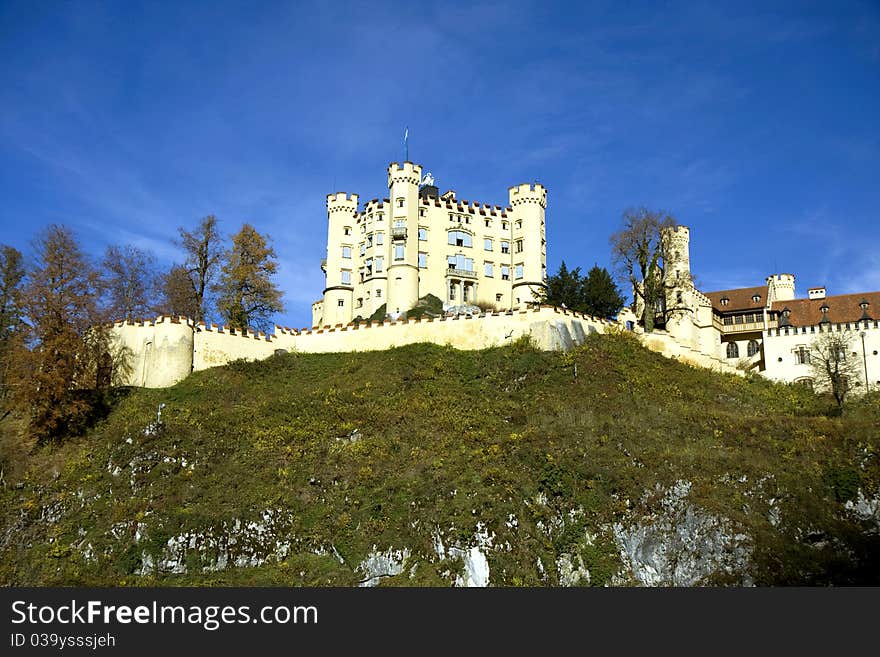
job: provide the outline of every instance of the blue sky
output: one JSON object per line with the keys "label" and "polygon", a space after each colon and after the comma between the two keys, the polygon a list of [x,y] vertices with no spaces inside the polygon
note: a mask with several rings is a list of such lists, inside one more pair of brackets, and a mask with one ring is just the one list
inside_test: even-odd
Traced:
{"label": "blue sky", "polygon": [[626,207],[641,205],[666,210],[691,228],[692,267],[702,290],[758,285],[773,271],[795,272],[800,296],[809,286],[827,284],[830,294],[880,289],[880,6],[876,2],[730,3],[511,2],[485,3],[21,2],[2,1],[0,14],[0,241],[27,251],[34,233],[49,223],[67,223],[96,257],[110,242],[152,249],[164,266],[181,257],[170,238],[212,212],[228,234],[247,221],[272,237],[281,262],[278,280],[288,307],[277,322],[298,328],[310,324],[310,302],[321,296],[326,235],[325,194],[336,190],[360,193],[363,200],[384,196],[386,164],[401,159],[404,125],[410,128],[410,158],[432,171],[441,190],[454,188],[460,198],[506,205],[508,185],[536,180],[548,187],[548,267],[610,265],[608,241]]}

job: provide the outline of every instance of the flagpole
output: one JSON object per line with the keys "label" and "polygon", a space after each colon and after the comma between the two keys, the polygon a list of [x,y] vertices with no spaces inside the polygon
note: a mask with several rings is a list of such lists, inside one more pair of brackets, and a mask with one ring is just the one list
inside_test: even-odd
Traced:
{"label": "flagpole", "polygon": [[405,129],[405,156],[404,160],[409,162],[408,149],[408,125]]}

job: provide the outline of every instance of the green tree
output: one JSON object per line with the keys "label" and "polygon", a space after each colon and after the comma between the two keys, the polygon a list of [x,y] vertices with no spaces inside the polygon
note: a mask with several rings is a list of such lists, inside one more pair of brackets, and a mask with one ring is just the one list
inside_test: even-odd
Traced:
{"label": "green tree", "polygon": [[598,317],[611,317],[617,314],[625,303],[617,285],[608,271],[595,265],[584,278],[579,267],[570,271],[563,260],[556,275],[548,277],[546,288],[540,296],[540,302],[570,309]]}
{"label": "green tree", "polygon": [[111,350],[106,318],[99,310],[98,301],[101,284],[99,272],[89,263],[70,230],[63,226],[51,225],[34,242],[35,263],[29,272],[21,296],[21,306],[26,326],[26,346],[16,358],[16,375],[21,383],[14,393],[21,406],[29,412],[31,433],[40,441],[58,438],[72,431],[76,431],[92,410],[90,398],[81,392],[97,387],[98,371],[105,365]]}
{"label": "green tree", "polygon": [[541,303],[574,309],[580,304],[582,291],[582,280],[579,267],[570,271],[563,260],[558,271],[555,275],[548,277],[544,291],[538,295]]}
{"label": "green tree", "polygon": [[219,309],[225,321],[233,328],[266,330],[271,326],[270,319],[274,313],[284,311],[280,291],[272,280],[277,271],[276,255],[267,238],[259,233],[249,224],[244,224],[239,232],[232,237],[232,246],[226,254],[217,288]]}
{"label": "green tree", "polygon": [[581,311],[596,317],[607,318],[616,316],[622,308],[625,302],[620,290],[608,270],[594,265],[582,281],[582,290],[581,294],[582,300]]}
{"label": "green tree", "polygon": [[197,304],[197,312],[192,318],[198,321],[206,321],[211,305],[207,294],[214,287],[217,271],[223,255],[221,244],[221,238],[216,219],[212,214],[203,218],[196,229],[192,232],[179,228],[180,239],[179,243],[186,255],[185,265]]}

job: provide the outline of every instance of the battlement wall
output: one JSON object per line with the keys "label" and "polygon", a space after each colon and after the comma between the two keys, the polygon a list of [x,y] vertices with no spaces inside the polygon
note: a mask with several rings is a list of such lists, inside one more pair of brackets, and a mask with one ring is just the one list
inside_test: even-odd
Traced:
{"label": "battlement wall", "polygon": [[126,384],[145,387],[167,387],[180,381],[192,372],[223,365],[237,359],[258,360],[270,357],[280,348],[288,352],[323,353],[383,350],[398,346],[424,342],[453,346],[458,349],[473,350],[508,344],[528,334],[539,348],[547,350],[567,350],[583,342],[590,333],[604,333],[608,326],[617,323],[549,306],[527,309],[519,308],[480,315],[377,322],[298,330],[275,326],[274,334],[236,331],[228,327],[181,320],[115,324],[113,330],[117,337],[128,349],[131,373]]}

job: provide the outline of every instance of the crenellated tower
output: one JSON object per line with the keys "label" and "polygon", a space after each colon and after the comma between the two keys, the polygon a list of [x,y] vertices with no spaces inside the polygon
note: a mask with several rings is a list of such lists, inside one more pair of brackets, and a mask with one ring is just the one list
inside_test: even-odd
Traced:
{"label": "crenellated tower", "polygon": [[418,303],[419,295],[418,235],[418,194],[422,171],[422,166],[408,161],[401,164],[392,161],[387,170],[387,180],[389,192],[390,208],[388,214],[390,221],[390,243],[387,273],[387,313],[406,312]]}
{"label": "crenellated tower", "polygon": [[509,187],[509,200],[512,214],[509,226],[510,234],[510,247],[509,262],[513,276],[512,295],[511,304],[516,306],[536,300],[537,293],[546,286],[546,239],[545,214],[547,199],[547,190],[543,185],[536,183],[531,184],[527,183]]}
{"label": "crenellated tower", "polygon": [[768,286],[767,297],[767,303],[768,307],[773,301],[789,301],[795,299],[796,294],[795,287],[795,277],[793,274],[781,273],[767,277],[766,281]]}
{"label": "crenellated tower", "polygon": [[340,192],[327,195],[328,231],[328,248],[326,262],[326,284],[323,294],[323,325],[348,324],[353,316],[353,283],[356,269],[354,265],[355,259],[354,229],[358,203],[358,195]]}

